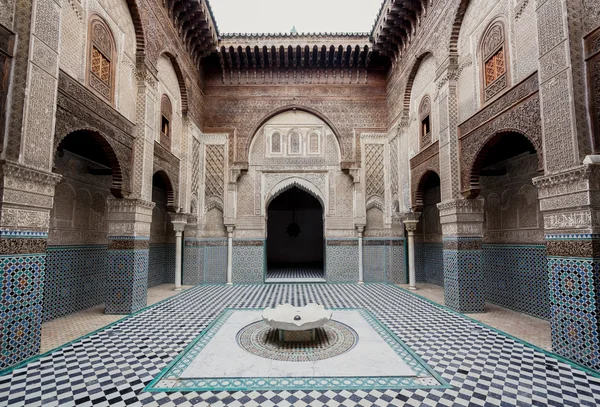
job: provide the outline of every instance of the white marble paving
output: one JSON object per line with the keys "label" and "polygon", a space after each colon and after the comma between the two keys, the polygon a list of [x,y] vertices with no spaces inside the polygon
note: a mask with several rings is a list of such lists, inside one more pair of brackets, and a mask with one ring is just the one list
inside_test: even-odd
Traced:
{"label": "white marble paving", "polygon": [[261,319],[261,311],[235,311],[212,339],[183,372],[180,379],[204,378],[259,377],[350,377],[380,376],[411,377],[417,376],[412,370],[381,337],[357,311],[349,310],[342,310],[333,312],[333,319],[351,327],[357,332],[359,339],[355,347],[347,353],[323,360],[311,362],[294,362],[270,360],[250,353],[238,346],[235,335],[244,327]]}

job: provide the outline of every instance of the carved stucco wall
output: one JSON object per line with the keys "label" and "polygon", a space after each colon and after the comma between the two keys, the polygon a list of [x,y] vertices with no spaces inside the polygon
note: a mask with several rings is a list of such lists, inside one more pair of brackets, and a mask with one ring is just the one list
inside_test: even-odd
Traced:
{"label": "carved stucco wall", "polygon": [[57,186],[55,194],[54,207],[51,214],[49,237],[48,245],[67,245],[106,244],[108,225],[106,215],[106,199],[110,195],[111,175],[89,175],[89,168],[103,169],[101,166],[66,151],[65,150],[61,157],[57,157],[55,164],[56,172],[64,177]]}
{"label": "carved stucco wall", "polygon": [[328,118],[338,131],[341,144],[342,161],[354,162],[356,142],[354,130],[362,128],[387,128],[387,118],[385,88],[385,74],[374,71],[369,73],[367,84],[321,85],[292,85],[282,86],[274,85],[238,86],[221,84],[221,76],[206,77],[204,115],[204,129],[208,131],[221,128],[232,129],[231,147],[235,144],[235,148],[230,148],[230,162],[247,162],[250,144],[254,136],[253,131],[261,124],[260,120],[280,108],[292,105],[300,105],[316,110]]}
{"label": "carved stucco wall", "polygon": [[513,0],[484,0],[470,5],[467,9],[461,28],[458,41],[459,63],[459,122],[464,121],[477,111],[482,105],[480,96],[482,83],[481,76],[482,63],[479,53],[479,47],[484,33],[491,22],[500,19],[506,24],[505,34],[508,38],[508,48],[506,54],[510,60],[508,67],[512,86],[527,77],[538,69],[538,44],[536,32],[536,26],[537,22],[534,1],[522,2],[517,6]]}
{"label": "carved stucco wall", "polygon": [[115,108],[128,119],[135,122],[136,88],[135,72],[136,38],[133,22],[127,4],[125,0],[92,0],[85,2],[62,0],[62,24],[60,42],[61,46],[60,63],[60,68],[79,82],[85,83],[87,64],[88,20],[92,14],[98,14],[106,21],[112,33],[116,45],[115,78]]}
{"label": "carved stucco wall", "polygon": [[532,183],[532,179],[538,175],[537,169],[538,161],[536,154],[526,153],[488,168],[488,170],[501,170],[506,169],[506,174],[501,176],[482,177],[481,181],[482,189],[481,195],[485,200],[484,243],[543,244],[544,240],[543,225],[537,197],[537,190]]}
{"label": "carved stucco wall", "polygon": [[170,60],[163,55],[159,58],[157,66],[158,72],[158,103],[155,104],[156,132],[156,136],[155,140],[160,142],[161,120],[161,112],[160,99],[164,93],[169,97],[172,107],[171,134],[171,151],[176,157],[181,158],[182,119],[181,102],[181,97],[179,85],[176,72]]}
{"label": "carved stucco wall", "polygon": [[420,151],[420,147],[427,147],[425,146],[420,146],[421,122],[419,115],[419,106],[424,97],[428,95],[432,101],[430,114],[432,141],[437,140],[439,132],[438,105],[433,98],[434,98],[436,90],[435,81],[435,71],[436,69],[434,57],[428,55],[421,63],[414,79],[410,101],[410,110],[409,141],[410,145],[409,154],[416,154]]}
{"label": "carved stucco wall", "polygon": [[[354,185],[351,178],[340,170],[340,149],[336,138],[331,129],[319,118],[306,112],[296,111],[289,111],[279,114],[268,121],[258,131],[251,144],[249,159],[249,170],[238,179],[236,194],[236,237],[264,237],[266,207],[275,194],[294,184],[318,197],[324,204],[326,236],[354,236]],[[293,139],[293,132],[300,136],[300,150],[296,150]],[[272,141],[276,134],[280,134],[280,141]],[[316,135],[311,141],[311,135]]]}

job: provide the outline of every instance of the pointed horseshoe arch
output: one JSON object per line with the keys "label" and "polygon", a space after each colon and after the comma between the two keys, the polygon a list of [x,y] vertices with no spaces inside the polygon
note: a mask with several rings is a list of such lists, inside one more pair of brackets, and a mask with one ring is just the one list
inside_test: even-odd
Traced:
{"label": "pointed horseshoe arch", "polygon": [[270,204],[275,198],[291,188],[296,187],[308,193],[319,201],[324,211],[326,207],[325,199],[318,187],[308,180],[298,177],[291,177],[280,182],[273,187],[266,196],[264,209],[267,210]]}

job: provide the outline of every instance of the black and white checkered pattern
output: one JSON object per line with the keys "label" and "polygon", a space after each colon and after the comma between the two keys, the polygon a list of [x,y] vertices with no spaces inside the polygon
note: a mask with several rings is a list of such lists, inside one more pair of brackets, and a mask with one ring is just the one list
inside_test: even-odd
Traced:
{"label": "black and white checkered pattern", "polygon": [[[30,405],[34,406],[75,405],[121,406],[130,405],[177,406],[342,406],[359,405],[460,406],[515,405],[600,406],[600,379],[558,359],[462,316],[445,310],[391,285],[377,284],[359,286],[352,284],[274,285],[198,286],[89,336],[76,341],[43,357],[0,377],[0,405]],[[226,307],[266,307],[286,302],[299,306],[312,302],[322,303],[327,307],[368,309],[454,387],[449,389],[342,391],[256,391],[185,393],[147,393],[143,388],[176,356]]]}
{"label": "black and white checkered pattern", "polygon": [[303,280],[310,280],[311,282],[320,281],[325,281],[325,274],[323,268],[307,267],[270,267],[267,272],[266,282],[287,282],[303,282]]}

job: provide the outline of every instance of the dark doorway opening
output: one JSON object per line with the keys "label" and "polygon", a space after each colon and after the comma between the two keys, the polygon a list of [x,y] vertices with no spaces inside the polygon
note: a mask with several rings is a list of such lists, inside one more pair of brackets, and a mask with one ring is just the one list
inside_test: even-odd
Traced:
{"label": "dark doorway opening", "polygon": [[267,228],[267,282],[324,281],[323,208],[319,200],[310,194],[297,187],[292,187],[272,200],[268,207]]}

